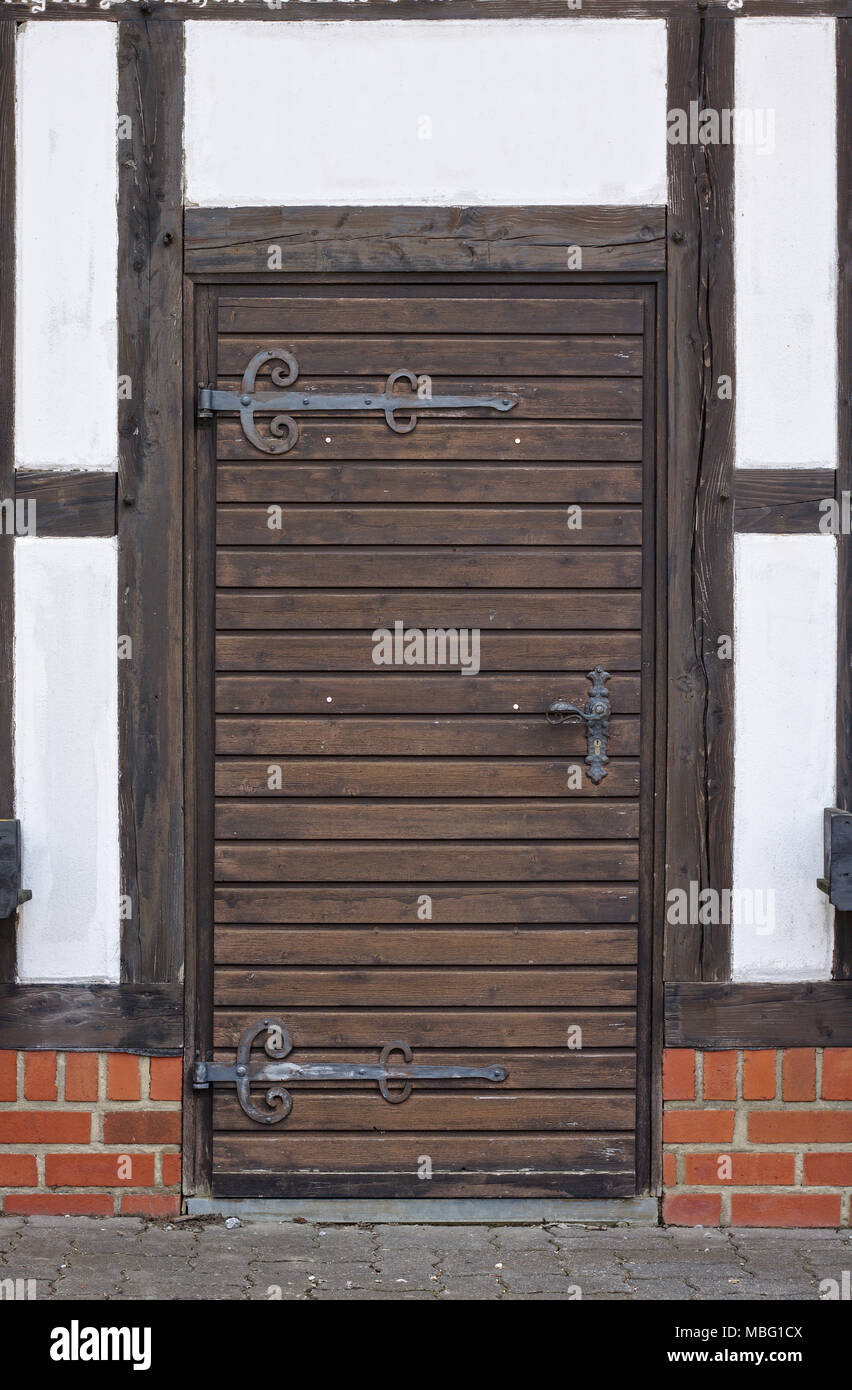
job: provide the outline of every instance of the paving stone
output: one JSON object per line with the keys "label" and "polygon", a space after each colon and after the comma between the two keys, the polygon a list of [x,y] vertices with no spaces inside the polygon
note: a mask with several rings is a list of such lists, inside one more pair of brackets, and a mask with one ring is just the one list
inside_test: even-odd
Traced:
{"label": "paving stone", "polygon": [[321,1258],[333,1258],[339,1260],[363,1261],[369,1263],[373,1256],[377,1245],[377,1239],[373,1231],[349,1227],[317,1228],[315,1248]]}
{"label": "paving stone", "polygon": [[553,1247],[548,1232],[543,1226],[504,1226],[491,1229],[491,1240],[502,1249],[508,1251],[543,1251]]}
{"label": "paving stone", "polygon": [[450,1301],[456,1299],[463,1301],[479,1300],[484,1301],[496,1301],[504,1297],[504,1292],[500,1285],[494,1280],[478,1278],[465,1278],[452,1281],[447,1287],[438,1289],[438,1297],[443,1301]]}
{"label": "paving stone", "polygon": [[701,1295],[688,1283],[684,1279],[670,1278],[649,1278],[636,1281],[634,1288],[637,1301],[652,1301],[675,1300],[700,1301]]}
{"label": "paving stone", "polygon": [[319,1246],[315,1227],[301,1224],[282,1223],[273,1225],[252,1224],[244,1228],[240,1238],[255,1252],[261,1262],[300,1259],[317,1254]]}
{"label": "paving stone", "polygon": [[22,1236],[24,1225],[22,1220],[11,1218],[0,1218],[0,1258],[6,1252],[18,1244]]}

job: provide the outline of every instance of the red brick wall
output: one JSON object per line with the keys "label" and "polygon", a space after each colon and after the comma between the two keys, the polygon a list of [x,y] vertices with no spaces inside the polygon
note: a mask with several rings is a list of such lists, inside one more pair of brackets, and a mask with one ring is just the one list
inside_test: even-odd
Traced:
{"label": "red brick wall", "polygon": [[852,1049],[839,1048],[709,1052],[674,1049],[665,1051],[663,1072],[664,1220],[671,1225],[849,1227],[852,1186]]}
{"label": "red brick wall", "polygon": [[131,1056],[127,1054],[0,1051],[0,1209],[7,1214],[175,1215],[180,1211],[181,1059]]}

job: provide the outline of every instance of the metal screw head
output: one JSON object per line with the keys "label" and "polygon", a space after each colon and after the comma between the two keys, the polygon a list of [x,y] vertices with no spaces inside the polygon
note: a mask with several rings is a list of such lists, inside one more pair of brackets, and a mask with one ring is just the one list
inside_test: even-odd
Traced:
{"label": "metal screw head", "polygon": [[243,394],[240,399],[243,406],[247,406],[251,404],[251,396],[248,394]]}
{"label": "metal screw head", "polygon": [[241,1064],[236,1067],[236,1074],[239,1076],[245,1076],[247,1072],[247,1067]]}

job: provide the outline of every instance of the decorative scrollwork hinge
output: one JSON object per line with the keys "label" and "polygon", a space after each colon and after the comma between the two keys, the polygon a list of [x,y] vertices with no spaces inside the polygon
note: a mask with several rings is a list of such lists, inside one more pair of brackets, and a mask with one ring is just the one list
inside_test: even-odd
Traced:
{"label": "decorative scrollwork hinge", "polygon": [[[258,371],[270,361],[284,363],[271,369],[272,383],[283,388],[293,385],[299,376],[299,366],[295,356],[283,350],[272,349],[258,352],[246,366],[239,393],[217,390],[209,386],[200,385],[197,415],[200,420],[211,419],[216,412],[238,412],[243,433],[254,446],[265,453],[280,455],[290,451],[298,441],[299,427],[295,416],[304,414],[325,415],[336,413],[380,412],[384,414],[388,427],[396,433],[405,434],[415,429],[420,411],[480,408],[506,412],[515,408],[518,398],[509,394],[493,398],[418,394],[419,379],[412,370],[402,369],[390,373],[382,394],[343,393],[334,395],[308,391],[256,392]],[[254,420],[257,414],[273,415],[269,425],[270,438],[261,437]],[[401,381],[412,389],[406,394],[395,389]]]}
{"label": "decorative scrollwork hinge", "polygon": [[[433,1066],[413,1064],[413,1049],[404,1041],[395,1041],[383,1047],[377,1064],[328,1063],[318,1062],[301,1064],[283,1061],[293,1049],[292,1038],[285,1026],[277,1019],[265,1019],[245,1030],[239,1039],[235,1066],[225,1066],[202,1059],[195,1064],[193,1083],[195,1089],[204,1090],[213,1082],[235,1082],[238,1101],[245,1114],[260,1124],[268,1125],[280,1122],[290,1114],[293,1102],[290,1093],[280,1085],[273,1085],[265,1092],[266,1110],[260,1110],[251,1100],[251,1085],[295,1081],[376,1081],[382,1098],[390,1104],[402,1104],[410,1097],[414,1080],[476,1079],[500,1084],[508,1077],[508,1068],[499,1064],[487,1067]],[[250,1062],[251,1048],[263,1033],[267,1034],[263,1047],[271,1061]],[[400,1089],[391,1090],[388,1082],[401,1082]],[[394,1064],[391,1060],[394,1054],[400,1054],[402,1061]]]}

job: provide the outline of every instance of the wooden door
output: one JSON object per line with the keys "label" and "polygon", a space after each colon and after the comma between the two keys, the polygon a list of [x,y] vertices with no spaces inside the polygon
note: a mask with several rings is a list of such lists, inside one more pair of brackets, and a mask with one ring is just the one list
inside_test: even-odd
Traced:
{"label": "wooden door", "polygon": [[[299,440],[286,455],[260,453],[231,414],[207,427],[211,495],[215,468],[215,708],[212,729],[210,891],[213,941],[212,1034],[215,1061],[233,1065],[240,1034],[270,1017],[290,1030],[294,1062],[375,1063],[384,1045],[405,1041],[419,1065],[509,1068],[503,1084],[461,1079],[416,1081],[405,1104],[387,1104],[374,1081],[292,1082],[292,1110],[281,1123],[259,1124],[241,1109],[232,1085],[217,1085],[212,1108],[212,1191],[221,1195],[444,1196],[628,1195],[648,1184],[637,1164],[637,1094],[644,1096],[647,1071],[637,972],[652,927],[640,886],[651,871],[640,784],[650,797],[653,531],[654,439],[653,289],[634,283],[428,282],[223,286],[210,295],[208,358],[218,388],[237,391],[247,362],[262,349],[291,353],[307,393],[382,392],[387,375],[403,368],[430,380],[433,394],[518,397],[508,416],[482,409],[424,413],[410,434],[393,433],[381,415],[337,413],[299,420]],[[480,673],[443,666],[376,665],[374,632],[401,621],[406,628],[479,630]],[[585,775],[586,735],[579,725],[550,726],[544,712],[559,697],[585,707],[593,665],[607,668],[612,711],[608,774],[598,786]]]}

